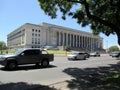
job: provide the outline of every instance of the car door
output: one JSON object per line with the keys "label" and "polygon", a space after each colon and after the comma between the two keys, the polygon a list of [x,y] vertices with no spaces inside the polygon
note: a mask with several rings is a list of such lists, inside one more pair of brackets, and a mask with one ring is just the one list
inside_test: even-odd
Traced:
{"label": "car door", "polygon": [[37,60],[38,56],[37,57],[36,53],[34,53],[34,50],[27,50],[22,53],[21,54],[18,59],[19,60],[19,64],[31,64],[37,62],[38,58]]}

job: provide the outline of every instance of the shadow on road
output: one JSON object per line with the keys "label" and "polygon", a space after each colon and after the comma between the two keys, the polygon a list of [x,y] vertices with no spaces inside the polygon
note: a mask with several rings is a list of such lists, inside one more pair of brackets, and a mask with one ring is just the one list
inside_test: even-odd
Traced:
{"label": "shadow on road", "polygon": [[91,68],[86,68],[82,69],[78,68],[67,68],[62,71],[65,73],[66,73],[71,76],[75,78],[71,80],[69,80],[67,81],[68,85],[67,87],[71,90],[75,90],[73,89],[78,90],[120,90],[120,84],[114,83],[110,83],[106,82],[107,78],[112,76],[116,73],[120,73],[120,65],[119,63],[117,64],[112,64],[108,67]]}
{"label": "shadow on road", "polygon": [[53,88],[43,85],[37,84],[30,84],[23,82],[14,83],[10,83],[2,84],[0,81],[0,90],[55,90],[57,89]]}
{"label": "shadow on road", "polygon": [[27,70],[33,70],[36,69],[34,70],[39,69],[44,69],[51,68],[55,68],[57,66],[52,65],[48,65],[50,66],[43,68],[45,67],[32,65],[28,65],[26,66],[20,66],[13,70],[9,70],[5,68],[4,67],[0,68],[0,70],[7,71],[14,71]]}

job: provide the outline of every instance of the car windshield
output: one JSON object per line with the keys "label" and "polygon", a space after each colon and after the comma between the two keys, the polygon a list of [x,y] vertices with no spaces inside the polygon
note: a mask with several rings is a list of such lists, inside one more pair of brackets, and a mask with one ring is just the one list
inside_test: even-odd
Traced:
{"label": "car windshield", "polygon": [[24,49],[19,49],[13,54],[18,55],[24,51]]}
{"label": "car windshield", "polygon": [[79,55],[78,54],[77,52],[75,52],[71,54],[75,55]]}

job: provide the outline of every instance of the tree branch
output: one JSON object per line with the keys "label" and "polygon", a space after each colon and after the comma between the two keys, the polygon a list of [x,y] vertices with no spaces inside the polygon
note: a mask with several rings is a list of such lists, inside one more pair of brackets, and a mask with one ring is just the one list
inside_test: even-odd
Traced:
{"label": "tree branch", "polygon": [[[106,26],[110,27],[112,31],[114,31],[117,35],[118,39],[118,43],[120,46],[120,28],[116,26],[116,25],[107,20],[104,20],[99,17],[96,16],[91,14],[89,10],[89,5],[86,0],[77,1],[75,0],[66,0],[70,2],[83,4],[85,7],[86,14],[88,18],[94,21],[96,21]],[[118,15],[120,10],[119,9],[120,5],[118,4],[120,4],[120,0],[118,0],[118,3],[114,3],[113,4],[114,0],[111,0],[110,3],[112,6],[117,6],[118,10],[117,8],[116,17],[116,18],[120,17]]]}
{"label": "tree branch", "polygon": [[[117,31],[119,28],[114,24],[107,20],[104,20],[99,17],[96,16],[91,14],[89,10],[89,4],[86,2],[84,3],[85,7],[85,10],[88,18],[98,22],[102,24],[111,28],[111,30]],[[86,1],[86,0],[85,0],[85,1]]]}
{"label": "tree branch", "polygon": [[85,0],[78,1],[76,0],[66,0],[69,2],[77,3],[84,4],[84,1],[87,1]]}

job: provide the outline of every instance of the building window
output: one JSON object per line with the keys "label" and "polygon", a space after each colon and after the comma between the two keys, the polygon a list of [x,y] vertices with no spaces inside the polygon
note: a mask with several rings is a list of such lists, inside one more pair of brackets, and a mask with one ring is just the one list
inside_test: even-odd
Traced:
{"label": "building window", "polygon": [[26,29],[21,30],[24,32],[25,30]]}
{"label": "building window", "polygon": [[34,36],[34,33],[32,33],[32,36]]}
{"label": "building window", "polygon": [[32,44],[34,44],[34,38],[32,38]]}
{"label": "building window", "polygon": [[31,30],[34,32],[34,29]]}

